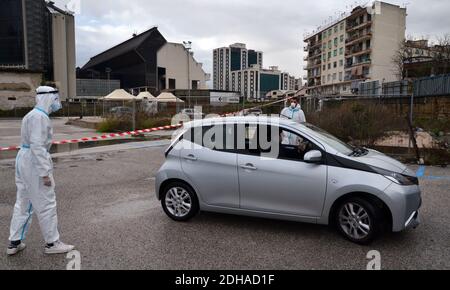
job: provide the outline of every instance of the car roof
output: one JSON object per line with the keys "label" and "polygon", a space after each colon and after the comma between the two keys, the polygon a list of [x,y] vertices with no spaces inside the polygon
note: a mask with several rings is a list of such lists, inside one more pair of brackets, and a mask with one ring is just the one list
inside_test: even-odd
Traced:
{"label": "car roof", "polygon": [[303,126],[304,130],[306,127],[289,119],[271,116],[234,116],[232,117],[220,117],[210,118],[199,120],[195,120],[188,123],[185,123],[185,127],[195,127],[216,124],[242,124],[246,123],[261,124],[282,125],[290,127],[294,127],[301,130]]}

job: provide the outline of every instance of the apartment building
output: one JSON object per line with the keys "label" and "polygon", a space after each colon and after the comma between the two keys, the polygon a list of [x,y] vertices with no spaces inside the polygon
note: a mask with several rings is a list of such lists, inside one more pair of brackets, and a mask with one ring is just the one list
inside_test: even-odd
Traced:
{"label": "apartment building", "polygon": [[245,44],[241,43],[236,43],[226,47],[218,48],[213,50],[213,85],[215,90],[230,90],[230,80],[231,72],[234,71],[244,70],[254,65],[263,66],[263,52],[247,49]]}
{"label": "apartment building", "polygon": [[307,74],[306,79],[307,94],[324,94],[343,95],[352,94],[361,82],[378,80],[382,82],[397,81],[398,77],[393,59],[401,44],[405,40],[406,20],[406,8],[375,0],[371,5],[355,7],[351,12],[344,14],[338,19],[306,36],[304,40],[306,44],[304,48]]}
{"label": "apartment building", "polygon": [[248,50],[245,44],[241,43],[236,43],[226,47],[218,48],[213,50],[213,85],[215,90],[219,90],[240,92],[242,96],[248,99],[257,99],[264,98],[267,93],[273,90],[295,90],[296,79],[288,73],[280,71],[277,66],[273,66],[268,69],[263,69],[263,53],[260,51]]}

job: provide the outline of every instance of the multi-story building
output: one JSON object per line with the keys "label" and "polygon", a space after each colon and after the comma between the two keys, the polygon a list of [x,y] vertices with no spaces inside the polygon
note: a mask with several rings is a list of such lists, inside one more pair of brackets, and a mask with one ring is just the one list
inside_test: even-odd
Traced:
{"label": "multi-story building", "polygon": [[[44,80],[56,83],[60,91],[60,95],[63,100],[75,96],[76,92],[75,61],[75,30],[73,14],[56,7],[53,2],[46,2],[42,0],[2,0],[0,12],[0,86],[4,88],[0,93],[0,107],[7,109],[19,106],[27,107],[34,105],[35,90]],[[19,83],[21,88],[16,88]]]}
{"label": "multi-story building", "polygon": [[268,93],[275,90],[294,90],[295,86],[295,78],[286,73],[281,72],[276,66],[273,66],[268,69],[264,69],[257,65],[252,65],[251,67],[243,70],[233,71],[231,72],[230,85],[230,90],[233,91],[240,92],[243,97],[247,99],[256,99],[265,98]]}
{"label": "multi-story building", "polygon": [[380,82],[386,82],[398,80],[393,59],[401,44],[405,40],[406,20],[406,8],[378,1],[376,1],[366,7],[358,6],[335,21],[306,36],[304,40],[307,45],[304,47],[307,74],[306,79],[309,94],[333,94],[340,95],[351,94],[352,90],[358,87],[359,83],[369,80],[380,80]]}
{"label": "multi-story building", "polygon": [[247,50],[246,45],[241,43],[237,43],[226,47],[214,49],[213,54],[213,81],[214,89],[218,90],[233,91],[240,92],[242,96],[248,99],[257,99],[264,98],[267,93],[274,90],[294,90],[296,81],[295,77],[291,76],[286,72],[281,72],[275,65],[267,69],[263,69],[263,52],[252,50]]}
{"label": "multi-story building", "polygon": [[213,50],[213,85],[215,90],[230,90],[230,82],[231,72],[247,69],[255,65],[263,66],[263,52],[252,50],[248,50],[245,44],[241,43],[236,43],[226,47],[218,48]]}

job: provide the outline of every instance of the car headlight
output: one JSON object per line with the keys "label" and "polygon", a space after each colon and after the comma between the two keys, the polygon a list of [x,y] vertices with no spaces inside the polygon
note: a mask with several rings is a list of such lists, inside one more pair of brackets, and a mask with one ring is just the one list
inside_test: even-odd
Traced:
{"label": "car headlight", "polygon": [[407,186],[415,185],[419,185],[419,181],[417,177],[411,176],[406,175],[375,167],[371,167],[375,172],[400,185]]}

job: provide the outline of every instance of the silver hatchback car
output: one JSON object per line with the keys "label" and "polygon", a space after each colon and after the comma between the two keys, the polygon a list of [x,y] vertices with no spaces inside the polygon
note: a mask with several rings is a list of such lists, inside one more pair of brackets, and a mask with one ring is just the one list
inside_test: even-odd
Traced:
{"label": "silver hatchback car", "polygon": [[335,226],[344,237],[355,243],[367,244],[385,230],[397,232],[419,225],[419,209],[422,202],[418,179],[414,173],[401,163],[377,151],[352,147],[326,132],[308,123],[300,124],[288,120],[272,117],[233,117],[201,120],[185,124],[177,133],[171,145],[166,151],[166,160],[156,176],[156,194],[166,214],[175,221],[187,221],[196,215],[200,210],[221,213],[287,220]]}

